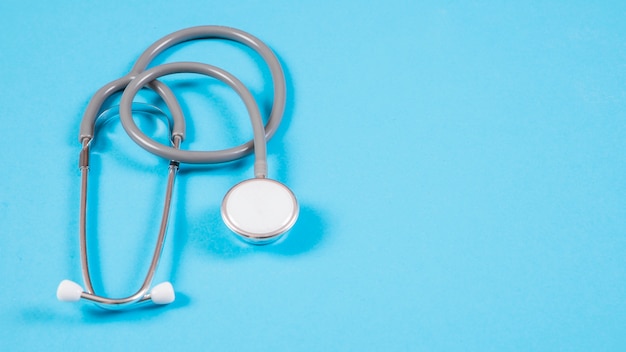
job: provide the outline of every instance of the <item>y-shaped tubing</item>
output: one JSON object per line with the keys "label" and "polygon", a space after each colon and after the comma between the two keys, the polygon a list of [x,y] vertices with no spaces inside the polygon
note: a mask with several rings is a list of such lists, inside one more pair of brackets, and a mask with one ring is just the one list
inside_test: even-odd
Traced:
{"label": "y-shaped tubing", "polygon": [[[94,128],[95,119],[105,99],[115,92],[121,90],[136,76],[145,70],[155,57],[165,50],[183,42],[200,39],[224,39],[234,41],[247,46],[254,50],[264,59],[268,66],[273,80],[274,99],[271,112],[265,127],[266,140],[272,137],[279,125],[284,111],[286,99],[286,85],[283,70],[277,58],[269,47],[257,38],[246,32],[232,28],[220,26],[199,26],[178,31],[168,35],[159,40],[149,47],[140,57],[129,73],[124,77],[108,84],[96,93],[88,106],[83,118],[80,129],[80,140],[92,137]],[[223,162],[235,160],[253,151],[254,143],[250,141],[239,146],[219,151],[205,152],[196,152],[181,150],[177,151],[173,154],[167,152],[174,160],[187,163],[210,163]],[[173,134],[184,138],[184,131],[177,128],[185,124],[177,124],[176,120],[182,120],[182,113],[177,104],[169,104],[168,100],[176,101],[174,97],[167,90],[163,89],[163,84],[155,80],[151,84],[165,94],[160,94],[167,103],[175,123]],[[154,151],[149,140],[141,139],[134,140],[146,150]],[[164,145],[156,145],[157,149],[162,149]]]}
{"label": "y-shaped tubing", "polygon": [[[126,87],[134,77],[130,74],[113,81],[100,88],[94,95],[88,105],[81,121],[79,133],[79,141],[82,143],[93,139],[97,119],[101,111],[105,100],[114,94],[125,89]],[[165,101],[166,105],[170,111],[172,120],[172,137],[180,137],[181,141],[184,139],[185,131],[185,122],[182,110],[175,96],[168,86],[158,81],[153,81],[149,86]]]}

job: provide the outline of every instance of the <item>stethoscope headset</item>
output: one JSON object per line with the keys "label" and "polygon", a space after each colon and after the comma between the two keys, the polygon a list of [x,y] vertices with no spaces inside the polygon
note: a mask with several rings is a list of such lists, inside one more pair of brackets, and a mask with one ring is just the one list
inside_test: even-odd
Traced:
{"label": "stethoscope headset", "polygon": [[[79,157],[79,167],[81,174],[81,191],[79,225],[79,236],[82,274],[85,288],[70,280],[63,280],[57,288],[57,298],[62,301],[78,301],[82,298],[107,309],[117,309],[149,301],[158,304],[169,304],[176,298],[171,282],[164,282],[151,287],[160,258],[166,234],[174,183],[180,163],[205,164],[223,163],[239,159],[254,152],[254,178],[242,181],[230,189],[224,197],[221,207],[221,215],[226,225],[243,240],[255,244],[265,244],[273,242],[284,236],[297,220],[299,209],[296,198],[289,188],[277,181],[267,178],[267,154],[266,141],[274,135],[281,121],[286,101],[286,86],[283,70],[278,60],[270,48],[257,38],[241,30],[219,26],[199,26],[181,30],[168,35],[155,42],[141,55],[127,75],[109,83],[98,90],[88,104],[80,126],[79,140],[82,146]],[[148,271],[140,288],[132,295],[122,298],[111,298],[98,295],[94,290],[90,274],[87,252],[87,188],[90,144],[95,135],[96,123],[107,98],[123,90],[119,108],[119,115],[124,129],[133,141],[147,151],[169,160],[166,194],[158,236]],[[194,73],[209,76],[223,82],[233,89],[243,101],[251,120],[254,139],[236,147],[215,151],[190,151],[178,149],[185,138],[185,121],[181,107],[170,88],[157,79],[175,73]],[[268,65],[273,84],[273,105],[265,126],[257,103],[245,85],[230,73],[217,67],[197,62],[180,62],[164,64],[149,68],[150,63],[165,50],[182,43],[200,39],[224,39],[240,43],[256,51]],[[171,145],[162,144],[143,133],[133,119],[133,111],[137,112],[132,103],[136,95],[143,87],[149,87],[162,98],[170,113],[172,122],[170,131]]]}

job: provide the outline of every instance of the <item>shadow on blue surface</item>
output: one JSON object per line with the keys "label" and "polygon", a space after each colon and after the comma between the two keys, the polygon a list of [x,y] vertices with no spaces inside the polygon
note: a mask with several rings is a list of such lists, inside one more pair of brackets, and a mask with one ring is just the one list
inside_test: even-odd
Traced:
{"label": "shadow on blue surface", "polygon": [[121,314],[124,314],[124,320],[128,321],[137,320],[144,320],[148,317],[156,316],[168,311],[186,306],[190,303],[190,299],[187,295],[176,292],[176,299],[173,303],[166,305],[157,305],[150,303],[126,310],[107,310],[91,304],[85,306],[83,310],[86,318],[92,317],[97,318],[99,323],[101,319],[111,318],[115,322]]}
{"label": "shadow on blue surface", "polygon": [[[300,204],[300,214],[296,223],[286,236],[271,244],[258,246],[242,241],[224,225],[218,208],[211,209],[200,219],[190,219],[188,214],[179,211],[176,215],[176,227],[171,229],[173,238],[173,263],[180,263],[185,252],[195,247],[212,256],[227,260],[237,258],[255,252],[289,256],[305,254],[319,247],[327,235],[327,226],[320,211],[305,204]],[[185,209],[186,179],[182,177],[179,186],[178,209]],[[176,277],[177,268],[172,268],[172,278]]]}
{"label": "shadow on blue surface", "polygon": [[[173,303],[166,305],[157,305],[150,303],[142,304],[131,308],[118,310],[107,310],[89,302],[74,303],[56,302],[56,305],[44,304],[37,306],[24,307],[19,313],[21,321],[31,324],[36,323],[41,324],[45,324],[51,321],[57,321],[62,320],[68,323],[72,322],[81,324],[88,323],[100,324],[109,322],[112,323],[118,322],[122,316],[125,321],[141,321],[156,318],[169,311],[175,310],[189,305],[191,301],[187,295],[177,292],[176,299]],[[67,309],[66,313],[63,309]]]}
{"label": "shadow on blue surface", "polygon": [[322,242],[326,234],[326,227],[323,219],[320,213],[312,208],[305,205],[301,207],[298,220],[286,238],[282,239],[277,244],[266,246],[256,246],[255,250],[269,253],[285,255],[299,255],[316,249]]}

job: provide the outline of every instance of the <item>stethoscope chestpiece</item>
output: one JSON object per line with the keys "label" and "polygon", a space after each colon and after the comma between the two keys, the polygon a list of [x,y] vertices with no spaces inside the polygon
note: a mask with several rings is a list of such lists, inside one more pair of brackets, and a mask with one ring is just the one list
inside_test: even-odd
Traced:
{"label": "stethoscope chestpiece", "polygon": [[222,217],[226,225],[244,241],[258,245],[268,244],[276,241],[284,236],[296,222],[299,212],[297,199],[289,188],[277,181],[265,178],[254,178],[242,182],[232,187],[224,197],[221,208]]}

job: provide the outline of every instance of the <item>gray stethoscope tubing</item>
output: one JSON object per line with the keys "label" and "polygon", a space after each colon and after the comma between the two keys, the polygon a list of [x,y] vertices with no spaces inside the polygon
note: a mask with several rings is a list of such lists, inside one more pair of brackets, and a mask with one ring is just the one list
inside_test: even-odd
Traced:
{"label": "gray stethoscope tubing", "polygon": [[[56,295],[62,301],[77,301],[82,298],[109,309],[121,308],[131,304],[149,301],[159,304],[168,304],[174,300],[174,292],[170,282],[165,282],[150,288],[161,254],[166,232],[173,186],[179,162],[192,163],[219,163],[235,160],[255,151],[255,179],[264,180],[267,174],[266,155],[266,142],[275,132],[282,118],[286,99],[285,78],[280,63],[270,48],[254,36],[237,29],[219,26],[199,26],[178,31],[164,37],[153,44],[141,55],[129,73],[125,76],[109,83],[97,91],[89,102],[80,125],[79,139],[82,145],[79,164],[81,172],[80,238],[82,275],[86,286],[84,290],[77,284],[68,280],[62,281]],[[140,289],[133,295],[119,299],[100,296],[95,293],[91,281],[87,256],[86,218],[87,206],[87,182],[89,166],[89,145],[94,136],[95,125],[105,100],[113,94],[124,89],[119,114],[124,128],[132,139],[143,148],[155,154],[170,160],[167,188],[159,234],[148,272]],[[217,151],[186,151],[177,149],[185,136],[185,125],[183,113],[173,92],[164,84],[155,79],[165,75],[184,72],[204,74],[225,82],[239,94],[249,113],[253,129],[253,140],[236,147]],[[247,88],[236,78],[226,71],[206,64],[185,62],[160,65],[146,70],[153,59],[168,48],[187,41],[212,38],[231,40],[249,47],[257,52],[267,62],[273,82],[273,105],[265,127],[256,101]],[[132,101],[137,92],[147,84],[163,99],[171,114],[171,133],[173,148],[156,142],[139,130],[132,118]],[[283,184],[278,189],[292,199],[294,207],[289,209],[290,227],[298,213],[297,203],[291,192]],[[255,191],[264,192],[268,185],[276,185],[277,181],[267,180]],[[238,229],[245,236],[246,228]],[[240,201],[234,196],[233,202]]]}
{"label": "gray stethoscope tubing", "polygon": [[132,117],[132,103],[135,96],[142,87],[162,76],[177,73],[193,73],[204,74],[220,80],[227,84],[237,92],[243,101],[248,111],[253,129],[253,148],[255,157],[254,170],[255,177],[264,179],[267,175],[266,138],[262,118],[256,101],[244,84],[231,74],[217,67],[205,64],[193,62],[178,62],[156,66],[137,75],[129,84],[124,91],[120,104],[120,119],[126,131],[134,141],[148,151],[152,153],[168,159],[180,161],[182,152],[186,160],[194,160],[194,162],[211,163],[225,162],[241,158],[247,154],[247,149],[233,148],[217,152],[211,151],[184,151],[163,145],[144,134],[137,126]]}
{"label": "gray stethoscope tubing", "polygon": [[[113,94],[123,89],[138,75],[145,70],[155,57],[164,51],[178,44],[191,40],[216,38],[234,41],[249,47],[258,53],[268,65],[273,83],[273,101],[272,108],[265,127],[265,134],[266,140],[270,139],[276,131],[281,121],[286,101],[286,85],[283,71],[279,61],[271,49],[260,40],[252,35],[234,28],[218,26],[200,26],[181,30],[173,33],[162,38],[150,46],[139,58],[129,73],[124,77],[108,84],[98,90],[88,105],[81,123],[79,137],[80,141],[93,137],[95,121],[104,101]],[[155,143],[147,138],[143,138],[143,133],[135,133],[136,142],[145,149],[163,157],[185,163],[218,163],[236,160],[253,151],[254,142],[250,141],[239,146],[218,151],[189,151],[179,150],[173,151],[168,147]],[[185,136],[185,128],[181,110],[177,103],[173,104],[174,110],[169,105],[168,99],[173,97],[171,91],[158,81],[153,81],[152,84],[167,103],[174,120],[173,136],[180,136],[182,141]],[[134,122],[128,121],[124,126],[131,135]]]}

